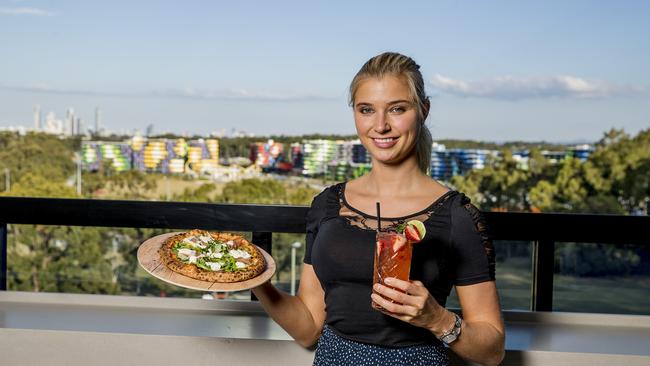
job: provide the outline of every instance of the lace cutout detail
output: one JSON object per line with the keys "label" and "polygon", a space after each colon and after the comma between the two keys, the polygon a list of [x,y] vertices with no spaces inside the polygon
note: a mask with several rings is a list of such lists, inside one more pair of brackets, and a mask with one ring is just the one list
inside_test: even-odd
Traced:
{"label": "lace cutout detail", "polygon": [[489,228],[481,212],[471,203],[468,202],[464,204],[464,208],[467,210],[475,225],[480,236],[488,261],[489,272],[490,278],[495,279],[495,270],[496,264],[495,259],[495,255],[493,243],[490,233]]}
{"label": "lace cutout detail", "polygon": [[[377,221],[376,216],[368,215],[354,208],[347,203],[345,199],[343,185],[341,184],[337,192],[339,204],[339,216],[345,220],[350,225],[365,230],[375,231],[377,228]],[[430,218],[452,195],[450,190],[442,196],[426,209],[420,212],[398,218],[381,218],[381,225],[382,229],[394,229],[398,226],[411,220],[418,220],[424,222]]]}

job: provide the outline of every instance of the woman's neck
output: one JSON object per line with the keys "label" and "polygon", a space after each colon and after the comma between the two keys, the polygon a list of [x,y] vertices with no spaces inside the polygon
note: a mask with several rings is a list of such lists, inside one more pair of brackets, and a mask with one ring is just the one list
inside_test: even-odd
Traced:
{"label": "woman's neck", "polygon": [[364,184],[368,192],[380,197],[398,195],[403,192],[411,192],[427,182],[427,176],[420,171],[417,161],[414,157],[395,165],[389,165],[378,163],[373,165],[371,172],[367,174]]}

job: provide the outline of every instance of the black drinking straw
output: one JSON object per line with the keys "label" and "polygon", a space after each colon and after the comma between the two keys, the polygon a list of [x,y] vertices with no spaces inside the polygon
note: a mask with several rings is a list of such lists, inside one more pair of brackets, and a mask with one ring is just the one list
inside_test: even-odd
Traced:
{"label": "black drinking straw", "polygon": [[380,207],[380,203],[378,202],[376,202],[377,220],[377,231],[381,231],[381,224]]}

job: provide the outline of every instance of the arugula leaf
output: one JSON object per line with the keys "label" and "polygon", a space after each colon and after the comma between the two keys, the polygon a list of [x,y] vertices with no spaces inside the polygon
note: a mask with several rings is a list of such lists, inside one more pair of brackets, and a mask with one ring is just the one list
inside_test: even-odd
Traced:
{"label": "arugula leaf", "polygon": [[222,259],[224,263],[223,262],[222,269],[225,271],[230,272],[234,272],[238,270],[239,270],[236,266],[236,262],[235,258],[230,255],[226,254]]}
{"label": "arugula leaf", "polygon": [[196,263],[197,267],[207,270],[211,270],[211,267],[205,262],[204,258],[198,258]]}
{"label": "arugula leaf", "polygon": [[207,246],[207,250],[208,249],[214,253],[223,251],[224,246],[220,241],[216,241],[212,240],[214,241],[209,242]]}
{"label": "arugula leaf", "polygon": [[403,222],[405,223],[398,224],[396,228],[396,232],[403,234],[405,229],[407,225],[407,223]]}

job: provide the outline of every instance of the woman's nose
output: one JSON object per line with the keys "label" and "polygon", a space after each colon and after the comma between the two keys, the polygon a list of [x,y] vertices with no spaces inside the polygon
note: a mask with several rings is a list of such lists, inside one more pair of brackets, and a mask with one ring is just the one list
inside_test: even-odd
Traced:
{"label": "woman's nose", "polygon": [[383,133],[389,130],[390,130],[390,126],[388,122],[387,116],[383,113],[378,113],[373,124],[373,128],[376,132],[381,133]]}

